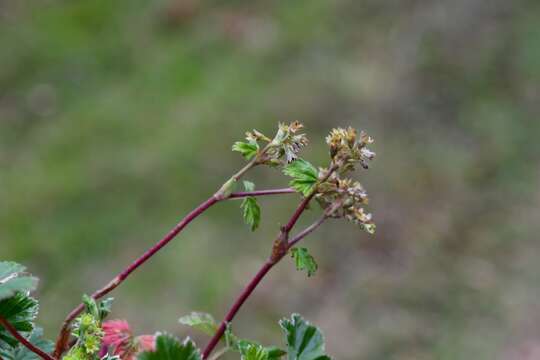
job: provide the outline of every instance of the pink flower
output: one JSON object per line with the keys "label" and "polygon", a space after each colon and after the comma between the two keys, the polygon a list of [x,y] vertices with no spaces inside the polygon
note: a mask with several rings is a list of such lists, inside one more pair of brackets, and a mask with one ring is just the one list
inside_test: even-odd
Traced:
{"label": "pink flower", "polygon": [[137,353],[144,351],[153,351],[155,348],[155,335],[145,335],[134,337],[127,321],[123,320],[110,320],[104,322],[102,326],[104,333],[102,344],[102,348],[100,353],[106,354],[106,352],[119,356],[121,360],[134,360]]}

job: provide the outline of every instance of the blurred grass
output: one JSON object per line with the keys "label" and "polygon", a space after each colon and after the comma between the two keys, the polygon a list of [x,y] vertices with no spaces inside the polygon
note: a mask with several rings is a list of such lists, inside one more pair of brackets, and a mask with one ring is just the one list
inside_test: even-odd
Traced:
{"label": "blurred grass", "polygon": [[[307,281],[287,262],[271,275],[235,323],[238,332],[269,342],[279,337],[277,319],[297,310],[322,327],[327,334],[329,352],[342,359],[526,359],[523,354],[540,342],[537,298],[540,248],[537,239],[540,114],[540,7],[536,1],[385,1],[205,2],[192,0],[142,1],[5,1],[0,7],[0,257],[25,263],[40,277],[41,319],[50,338],[81,294],[96,289],[166,232],[179,218],[214,191],[243,160],[228,150],[251,127],[271,134],[278,121],[304,121],[313,146],[304,156],[320,165],[326,160],[323,136],[333,126],[354,125],[376,136],[378,158],[371,171],[358,173],[370,193],[379,233],[371,239],[349,224],[330,224],[307,241],[320,263],[319,275]],[[175,319],[192,310],[208,311],[220,318],[235,294],[268,251],[269,242],[297,198],[263,199],[263,225],[254,235],[242,225],[237,202],[217,205],[115,293],[114,316],[129,318],[139,333],[165,329],[185,335]],[[252,174],[259,188],[283,186],[285,179],[269,169]]]}

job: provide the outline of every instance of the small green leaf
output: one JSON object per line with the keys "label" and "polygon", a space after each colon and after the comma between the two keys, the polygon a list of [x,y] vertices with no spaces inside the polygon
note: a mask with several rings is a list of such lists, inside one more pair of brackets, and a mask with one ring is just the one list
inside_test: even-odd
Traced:
{"label": "small green leaf", "polygon": [[254,157],[257,153],[259,149],[259,145],[255,142],[246,142],[238,141],[233,144],[232,149],[234,151],[240,152],[245,159],[249,160]]}
{"label": "small green leaf", "polygon": [[288,360],[331,360],[331,358],[325,354],[324,339],[321,330],[312,325],[301,317],[299,314],[293,314],[290,319],[286,318],[281,320],[279,323],[285,334],[288,348]]}
{"label": "small green leaf", "polygon": [[85,294],[83,296],[83,304],[84,302],[86,312],[93,316],[94,318],[99,319],[100,312],[96,301],[92,297]]}
{"label": "small green leaf", "polygon": [[243,216],[245,223],[249,225],[252,231],[255,231],[258,227],[260,223],[261,211],[257,201],[255,197],[245,197],[241,204],[241,208],[243,211]]}
{"label": "small green leaf", "polygon": [[14,262],[2,261],[0,263],[0,300],[8,298],[12,296],[17,292],[28,293],[35,290],[38,282],[37,278],[25,274],[24,271],[27,269],[23,266]]}
{"label": "small green leaf", "polygon": [[241,350],[241,360],[268,360],[268,352],[263,346],[259,345],[252,344],[248,344],[246,347]]}
{"label": "small green leaf", "polygon": [[[41,360],[41,358],[37,355],[19,343],[17,346],[11,349],[6,349],[0,348],[0,357],[6,360]],[[43,339],[43,330],[36,327],[32,332],[28,338],[29,342],[42,350],[47,353],[51,353],[55,347],[51,341]]]}
{"label": "small green leaf", "polygon": [[299,158],[284,167],[283,171],[285,175],[289,176],[293,178],[290,182],[289,185],[296,190],[301,193],[305,196],[309,195],[317,183],[318,178],[318,174],[317,170],[313,165],[306,161]]}
{"label": "small green leaf", "polygon": [[309,277],[310,276],[314,275],[318,267],[317,263],[313,257],[306,248],[292,248],[291,251],[292,258],[294,259],[297,270],[306,270]]}
{"label": "small green leaf", "polygon": [[[16,329],[20,332],[28,333],[33,330],[33,322],[37,316],[38,308],[38,302],[34,299],[19,292],[17,292],[14,296],[1,300],[0,301],[0,315],[5,319]],[[13,347],[17,345],[18,341],[2,327],[0,327],[0,348],[4,342]]]}
{"label": "small green leaf", "polygon": [[206,334],[211,336],[215,334],[218,329],[218,325],[212,315],[206,313],[198,312],[192,312],[191,314],[184,316],[179,319],[179,322],[184,325],[192,327]]}
{"label": "small green leaf", "polygon": [[98,305],[99,315],[100,320],[102,321],[111,313],[112,309],[112,304],[114,300],[114,298],[110,297],[100,301]]}
{"label": "small green leaf", "polygon": [[[241,208],[243,211],[243,217],[246,224],[250,225],[251,230],[255,231],[259,224],[260,223],[261,211],[257,201],[255,197],[249,196],[244,199],[241,204]],[[255,190],[255,183],[248,181],[243,181],[243,183],[245,190],[250,192]]]}
{"label": "small green leaf", "polygon": [[244,187],[246,191],[251,192],[255,190],[255,185],[254,183],[250,181],[244,180],[243,183]]}
{"label": "small green leaf", "polygon": [[163,333],[156,336],[156,347],[155,351],[147,351],[143,352],[138,355],[138,360],[201,360],[201,355],[199,350],[195,345],[193,341],[188,338],[186,338],[182,344],[173,336],[168,334]]}

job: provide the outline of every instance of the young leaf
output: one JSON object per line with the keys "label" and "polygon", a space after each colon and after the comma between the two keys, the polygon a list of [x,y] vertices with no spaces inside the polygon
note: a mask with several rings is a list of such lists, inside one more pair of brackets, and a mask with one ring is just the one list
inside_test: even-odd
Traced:
{"label": "young leaf", "polygon": [[292,248],[291,251],[292,258],[294,259],[297,270],[306,270],[309,277],[310,276],[314,275],[318,267],[317,263],[313,257],[306,248]]}
{"label": "young leaf", "polygon": [[[0,301],[0,315],[5,319],[16,329],[21,332],[31,332],[33,329],[33,322],[37,316],[38,308],[38,304],[36,300],[21,293],[16,293],[14,296]],[[2,327],[0,327],[0,347],[4,342],[12,346],[17,346],[18,341],[14,338]]]}
{"label": "young leaf", "polygon": [[12,296],[17,292],[26,293],[33,291],[37,285],[38,279],[34,277],[24,274],[25,267],[17,263],[5,261],[0,261],[0,300],[8,298]]}
{"label": "young leaf", "polygon": [[244,187],[246,191],[254,191],[255,189],[255,185],[254,183],[250,181],[244,180],[243,183]]}
{"label": "young leaf", "polygon": [[[21,344],[17,344],[17,346],[11,349],[4,349],[0,348],[0,357],[6,360],[41,360],[41,358]],[[47,353],[53,352],[54,345],[51,341],[43,339],[43,330],[36,327],[32,332],[28,338],[29,342],[42,350]]]}
{"label": "young leaf", "polygon": [[147,351],[143,352],[138,355],[138,360],[201,360],[200,350],[195,346],[194,342],[187,337],[182,344],[173,336],[165,333],[156,335],[156,347],[155,351]]}
{"label": "young leaf", "polygon": [[289,185],[296,190],[306,196],[310,194],[314,187],[317,183],[318,178],[318,174],[317,170],[313,165],[306,161],[299,158],[284,167],[283,171],[285,175],[289,176],[293,178],[290,182]]}
{"label": "young leaf", "polygon": [[257,201],[255,197],[245,197],[241,204],[241,208],[243,211],[243,216],[245,223],[249,225],[252,231],[256,230],[260,223],[261,211]]}
{"label": "young leaf", "polygon": [[268,353],[266,349],[262,346],[261,345],[249,344],[241,351],[241,360],[268,360]]}
{"label": "young leaf", "polygon": [[102,321],[111,313],[112,309],[112,304],[114,300],[115,299],[111,297],[110,298],[106,298],[106,299],[101,301],[98,305],[99,317]]}
{"label": "young leaf", "polygon": [[[243,216],[245,223],[249,225],[252,231],[256,230],[260,223],[261,211],[257,201],[255,197],[250,196],[243,199],[241,206],[240,206],[243,212]],[[255,183],[248,181],[243,181],[244,187],[246,191],[255,191]]]}
{"label": "young leaf", "polygon": [[248,142],[244,142],[238,141],[233,144],[232,149],[234,151],[240,152],[245,159],[249,160],[254,157],[257,153],[259,149],[259,147],[257,143],[253,141]]}
{"label": "young leaf", "polygon": [[281,320],[279,323],[285,334],[288,348],[288,360],[331,360],[331,358],[325,354],[324,339],[321,331],[302,318],[299,314],[293,314],[290,319],[286,318]]}
{"label": "young leaf", "polygon": [[218,328],[218,325],[212,315],[206,313],[198,312],[192,312],[191,314],[181,317],[179,320],[180,323],[194,328],[210,336],[214,335]]}

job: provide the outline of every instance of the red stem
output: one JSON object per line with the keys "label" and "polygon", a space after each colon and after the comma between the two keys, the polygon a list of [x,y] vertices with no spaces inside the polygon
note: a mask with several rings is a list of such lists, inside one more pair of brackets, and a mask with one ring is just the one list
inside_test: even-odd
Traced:
{"label": "red stem", "polygon": [[[283,257],[283,256],[275,261],[267,260],[238,296],[214,335],[209,342],[203,352],[202,359],[207,359],[219,342],[226,330],[227,326],[234,318],[242,306],[255,289],[260,283],[274,265],[276,265]],[[325,214],[315,222],[302,231],[289,241],[287,246],[287,250],[311,233],[318,227],[328,218]]]}
{"label": "red stem", "polygon": [[293,246],[304,238],[320,226],[324,221],[328,219],[328,217],[325,213],[324,215],[320,217],[317,221],[313,223],[295,236],[288,242],[287,249],[289,249],[293,247]]}
{"label": "red stem", "polygon": [[[325,221],[329,217],[326,213],[318,220],[289,241],[287,239],[290,232],[304,211],[311,200],[317,192],[316,187],[311,193],[302,200],[286,225],[282,227],[279,235],[276,241],[278,246],[276,253],[275,243],[270,259],[266,261],[260,269],[236,299],[220,326],[203,351],[202,359],[206,360],[219,342],[227,327],[227,324],[231,322],[241,307],[247,299],[273,266],[279,262],[286,254],[291,247],[313,231]],[[337,168],[337,165],[333,164],[326,173],[319,181],[321,183],[327,180]],[[286,241],[279,250],[279,242]]]}
{"label": "red stem", "polygon": [[218,329],[204,350],[202,358],[206,360],[220,340],[226,330],[227,326],[233,319],[244,303],[268,272],[276,263],[267,260],[253,278],[247,285],[240,294],[221,323]]}
{"label": "red stem", "polygon": [[[110,281],[107,285],[93,293],[92,296],[96,300],[101,298],[113,290],[129,277],[129,275],[142,265],[150,258],[167,244],[193,220],[200,215],[210,207],[221,200],[212,196],[196,208],[186,216],[168,233],[164,237]],[[59,358],[65,350],[70,335],[69,330],[70,323],[84,310],[84,304],[79,304],[76,308],[71,311],[65,319],[57,339],[54,356]],[[250,196],[257,196],[281,194],[293,192],[293,189],[272,189],[268,190],[262,190],[250,192],[231,193],[230,198],[238,198]]]}
{"label": "red stem", "polygon": [[15,329],[16,328],[7,321],[7,320],[0,316],[0,324],[14,337],[22,344],[31,351],[39,356],[45,360],[56,360],[56,359],[42,350],[35,346],[31,343]]}
{"label": "red stem", "polygon": [[281,194],[293,193],[297,192],[293,189],[289,188],[284,188],[282,189],[258,190],[257,191],[247,192],[236,192],[231,194],[229,198],[240,198],[250,196],[276,195]]}

